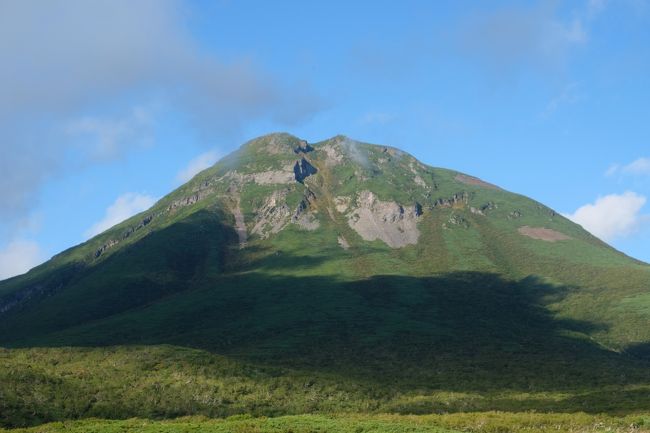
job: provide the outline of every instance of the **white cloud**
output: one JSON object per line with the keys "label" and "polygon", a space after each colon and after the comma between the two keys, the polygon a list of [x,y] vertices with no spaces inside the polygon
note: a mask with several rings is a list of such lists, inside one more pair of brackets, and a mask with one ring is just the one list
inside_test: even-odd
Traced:
{"label": "white cloud", "polygon": [[200,155],[190,161],[186,167],[177,173],[176,177],[176,181],[183,183],[188,181],[198,173],[212,166],[219,160],[220,156],[219,152],[215,150],[211,150]]}
{"label": "white cloud", "polygon": [[149,208],[156,202],[156,198],[147,195],[129,192],[121,195],[106,210],[104,217],[84,232],[85,238],[90,238],[108,229],[132,216]]}
{"label": "white cloud", "polygon": [[13,240],[7,244],[4,248],[0,250],[0,281],[13,276],[22,274],[44,261],[43,254],[39,246],[36,242],[27,240]]}
{"label": "white cloud", "polygon": [[153,126],[153,117],[150,109],[142,107],[134,107],[127,116],[119,118],[113,118],[90,116],[85,116],[71,121],[65,131],[72,137],[79,137],[84,139],[84,148],[92,160],[105,160],[114,158],[121,154],[126,147],[137,145],[145,146],[151,144],[150,130]]}
{"label": "white cloud", "polygon": [[606,176],[612,176],[618,174],[624,174],[641,176],[646,175],[650,175],[650,158],[641,157],[626,165],[617,164],[613,164],[609,167],[605,173]]}
{"label": "white cloud", "polygon": [[621,168],[621,170],[625,173],[637,175],[650,175],[650,158],[639,158],[631,163]]}
{"label": "white cloud", "polygon": [[603,240],[608,241],[627,236],[638,230],[644,223],[648,221],[648,217],[641,214],[641,210],[647,201],[646,197],[637,193],[628,191],[622,194],[612,194],[600,197],[592,204],[587,204],[579,208],[573,214],[565,214],[566,217],[579,224],[588,231]]}

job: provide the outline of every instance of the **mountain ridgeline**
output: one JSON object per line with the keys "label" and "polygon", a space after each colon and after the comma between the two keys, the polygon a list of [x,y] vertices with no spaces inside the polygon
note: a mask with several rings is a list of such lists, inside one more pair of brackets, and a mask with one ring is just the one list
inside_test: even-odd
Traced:
{"label": "mountain ridgeline", "polygon": [[[313,144],[282,132],[254,139],[165,197],[148,210],[57,256],[26,274],[0,282],[0,342],[9,358],[38,347],[54,359],[64,356],[55,348],[74,347],[78,357],[90,358],[89,350],[105,351],[119,346],[154,347],[176,360],[180,350],[201,350],[205,357],[224,357],[246,367],[237,374],[251,387],[268,386],[275,378],[312,377],[339,400],[336,410],[375,410],[414,413],[439,411],[435,393],[459,393],[445,408],[509,409],[510,397],[471,397],[485,392],[542,393],[617,389],[619,401],[627,401],[638,387],[650,384],[647,361],[650,356],[650,267],[617,251],[545,205],[461,172],[427,166],[400,149],[357,142],[341,136]],[[332,400],[315,400],[307,409],[274,395],[277,407],[221,401],[174,408],[172,415],[200,413],[225,415],[248,410],[263,414],[292,413],[331,409]],[[519,400],[523,408],[587,408],[578,400]],[[123,416],[150,415],[144,405],[123,403]],[[106,405],[80,408],[73,416],[105,416]],[[592,407],[606,400],[602,395],[590,394]],[[315,389],[308,384],[298,388],[300,396]],[[54,410],[41,419],[64,418]]]}

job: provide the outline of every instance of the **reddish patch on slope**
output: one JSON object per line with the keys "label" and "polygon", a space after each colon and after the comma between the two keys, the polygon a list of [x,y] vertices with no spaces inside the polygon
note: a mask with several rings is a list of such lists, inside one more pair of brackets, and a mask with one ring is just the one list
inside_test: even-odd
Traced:
{"label": "reddish patch on slope", "polygon": [[459,173],[455,176],[455,180],[465,184],[477,186],[481,186],[494,189],[500,189],[498,186],[491,184],[480,179],[476,177],[471,176]]}
{"label": "reddish patch on slope", "polygon": [[523,235],[530,237],[534,239],[542,240],[552,242],[571,239],[570,237],[560,232],[551,229],[545,228],[540,228],[525,226],[518,228],[518,232]]}

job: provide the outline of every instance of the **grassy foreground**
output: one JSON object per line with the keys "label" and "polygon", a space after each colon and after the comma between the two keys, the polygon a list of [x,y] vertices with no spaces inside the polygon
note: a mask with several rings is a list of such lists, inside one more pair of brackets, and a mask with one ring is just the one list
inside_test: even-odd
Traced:
{"label": "grassy foreground", "polygon": [[[475,431],[479,432],[540,431],[650,431],[650,384],[637,380],[616,385],[606,381],[574,387],[523,390],[513,386],[494,389],[471,388],[468,381],[464,390],[423,381],[418,385],[396,381],[394,375],[373,378],[345,377],[328,372],[254,365],[199,350],[168,346],[123,347],[104,348],[62,348],[0,349],[0,431],[59,432],[183,431],[248,432],[356,432]],[[463,385],[461,371],[451,374]]]}
{"label": "grassy foreground", "polygon": [[26,429],[0,430],[1,432],[22,433],[54,433],[59,432],[90,433],[139,432],[165,433],[170,432],[195,432],[278,433],[283,432],[302,433],[323,432],[334,433],[389,432],[393,433],[410,432],[528,432],[532,433],[555,432],[643,432],[650,431],[650,414],[619,417],[579,413],[573,414],[559,414],[486,412],[419,416],[381,415],[337,415],[333,416],[315,415],[301,415],[270,418],[265,417],[255,418],[244,416],[235,416],[224,419],[212,419],[201,417],[189,417],[163,421],[154,421],[142,419],[114,420],[91,419],[80,421],[57,422]]}

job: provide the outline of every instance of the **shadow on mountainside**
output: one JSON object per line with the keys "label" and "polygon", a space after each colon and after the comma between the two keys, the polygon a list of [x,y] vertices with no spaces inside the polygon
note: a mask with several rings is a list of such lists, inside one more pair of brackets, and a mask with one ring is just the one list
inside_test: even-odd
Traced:
{"label": "shadow on mountainside", "polygon": [[[9,347],[52,346],[173,345],[202,349],[264,368],[289,368],[317,377],[328,377],[358,383],[370,392],[410,393],[435,391],[473,392],[586,390],[650,382],[645,362],[603,349],[583,336],[604,328],[601,323],[556,318],[545,306],[550,300],[557,301],[574,289],[545,283],[535,276],[513,281],[496,274],[476,272],[457,272],[425,277],[383,275],[352,281],[334,276],[303,276],[277,274],[289,263],[312,266],[326,260],[327,256],[303,257],[284,253],[277,258],[276,275],[268,272],[274,262],[268,262],[264,271],[222,274],[237,238],[233,230],[208,213],[197,212],[192,219],[155,232],[133,245],[116,252],[96,267],[85,269],[67,284],[30,300],[0,319],[0,343]],[[395,411],[418,412],[416,403]],[[522,404],[522,410],[536,409]]]}
{"label": "shadow on mountainside", "polygon": [[645,360],[650,362],[650,342],[645,342],[647,343],[642,343],[632,344],[626,347],[625,350],[626,353],[636,358]]}

